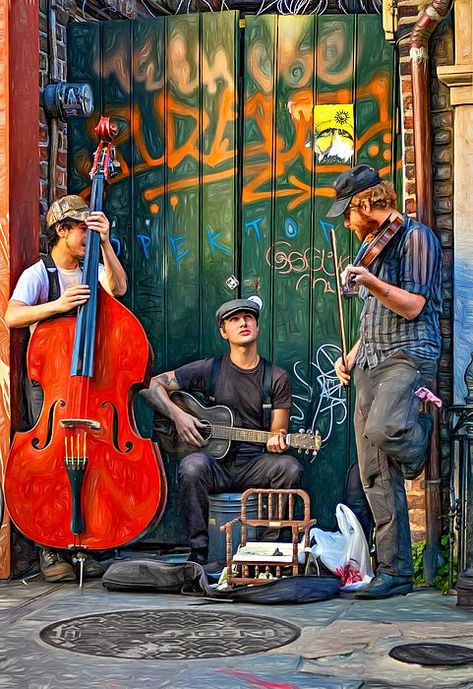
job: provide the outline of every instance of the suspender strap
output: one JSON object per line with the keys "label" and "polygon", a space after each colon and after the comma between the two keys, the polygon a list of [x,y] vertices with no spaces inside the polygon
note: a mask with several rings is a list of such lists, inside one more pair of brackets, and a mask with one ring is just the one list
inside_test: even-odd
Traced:
{"label": "suspender strap", "polygon": [[217,379],[220,371],[223,357],[223,355],[219,355],[214,358],[212,365],[211,376],[209,382],[207,395],[210,402],[215,402],[215,392]]}
{"label": "suspender strap", "polygon": [[263,403],[262,407],[263,409],[263,430],[269,430],[271,426],[271,413],[272,409],[271,392],[271,386],[272,364],[262,357],[263,365]]}
{"label": "suspender strap", "polygon": [[[262,357],[263,371],[263,402],[262,406],[263,414],[263,430],[269,430],[271,426],[271,410],[272,412],[271,388],[272,364]],[[215,392],[217,379],[220,372],[223,356],[222,354],[214,358],[207,392],[208,398],[211,402],[215,402]]]}
{"label": "suspender strap", "polygon": [[60,297],[60,289],[58,273],[57,268],[50,254],[45,255],[41,256],[41,260],[42,260],[47,272],[49,288],[48,289],[48,302],[54,301]]}

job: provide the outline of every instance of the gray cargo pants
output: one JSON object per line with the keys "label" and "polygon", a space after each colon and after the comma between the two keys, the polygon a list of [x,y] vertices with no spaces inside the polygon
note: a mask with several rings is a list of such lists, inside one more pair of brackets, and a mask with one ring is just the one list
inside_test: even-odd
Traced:
{"label": "gray cargo pants", "polygon": [[431,419],[428,415],[419,413],[421,401],[414,393],[419,387],[430,385],[436,374],[437,364],[432,360],[411,357],[399,351],[372,369],[356,367],[354,374],[356,397],[354,421],[361,481],[374,519],[376,530],[375,539],[378,571],[401,576],[412,576],[413,570],[408,510],[403,473],[401,467],[403,462],[409,463],[426,452],[431,430]]}

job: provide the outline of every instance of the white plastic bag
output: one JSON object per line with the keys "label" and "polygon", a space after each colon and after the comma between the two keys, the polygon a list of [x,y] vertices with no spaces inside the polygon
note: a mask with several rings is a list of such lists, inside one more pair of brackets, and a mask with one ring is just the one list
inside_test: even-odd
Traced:
{"label": "white plastic bag", "polygon": [[353,511],[345,505],[339,503],[336,508],[336,515],[339,531],[335,532],[327,532],[315,527],[310,531],[310,535],[316,542],[314,546],[309,549],[315,558],[319,558],[326,567],[340,578],[342,590],[356,589],[367,584],[373,577],[373,573],[370,560],[368,545],[361,526]]}

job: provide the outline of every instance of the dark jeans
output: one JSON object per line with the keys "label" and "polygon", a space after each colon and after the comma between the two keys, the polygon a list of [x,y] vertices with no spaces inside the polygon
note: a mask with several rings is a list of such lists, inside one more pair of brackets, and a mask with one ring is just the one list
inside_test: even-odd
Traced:
{"label": "dark jeans", "polygon": [[436,373],[437,365],[435,361],[410,357],[399,351],[373,369],[356,367],[354,378],[356,390],[356,403],[354,420],[361,480],[375,523],[375,537],[378,571],[401,576],[412,576],[413,570],[409,521],[407,501],[401,464],[411,462],[426,452],[430,436],[431,422],[427,415],[419,413],[421,401],[414,393],[419,387],[430,385]]}
{"label": "dark jeans", "polygon": [[231,490],[241,492],[249,488],[297,488],[300,484],[302,469],[297,459],[291,455],[272,453],[260,453],[251,458],[237,458],[226,461],[217,460],[211,455],[201,451],[197,451],[185,457],[181,462],[179,470],[179,501],[189,540],[189,544],[192,550],[208,550],[208,523],[209,495]]}

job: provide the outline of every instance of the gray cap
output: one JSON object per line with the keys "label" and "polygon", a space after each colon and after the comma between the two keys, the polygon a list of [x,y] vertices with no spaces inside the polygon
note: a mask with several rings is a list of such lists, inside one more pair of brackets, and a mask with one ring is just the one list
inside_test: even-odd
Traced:
{"label": "gray cap", "polygon": [[221,326],[222,321],[240,311],[251,312],[255,317],[257,321],[260,314],[260,307],[255,301],[248,299],[234,299],[223,304],[216,310],[216,318],[218,326]]}
{"label": "gray cap", "polygon": [[336,189],[336,200],[332,205],[326,214],[326,217],[336,217],[342,214],[348,207],[353,196],[364,190],[383,182],[378,173],[373,167],[366,164],[360,164],[341,174],[336,178],[332,186]]}

